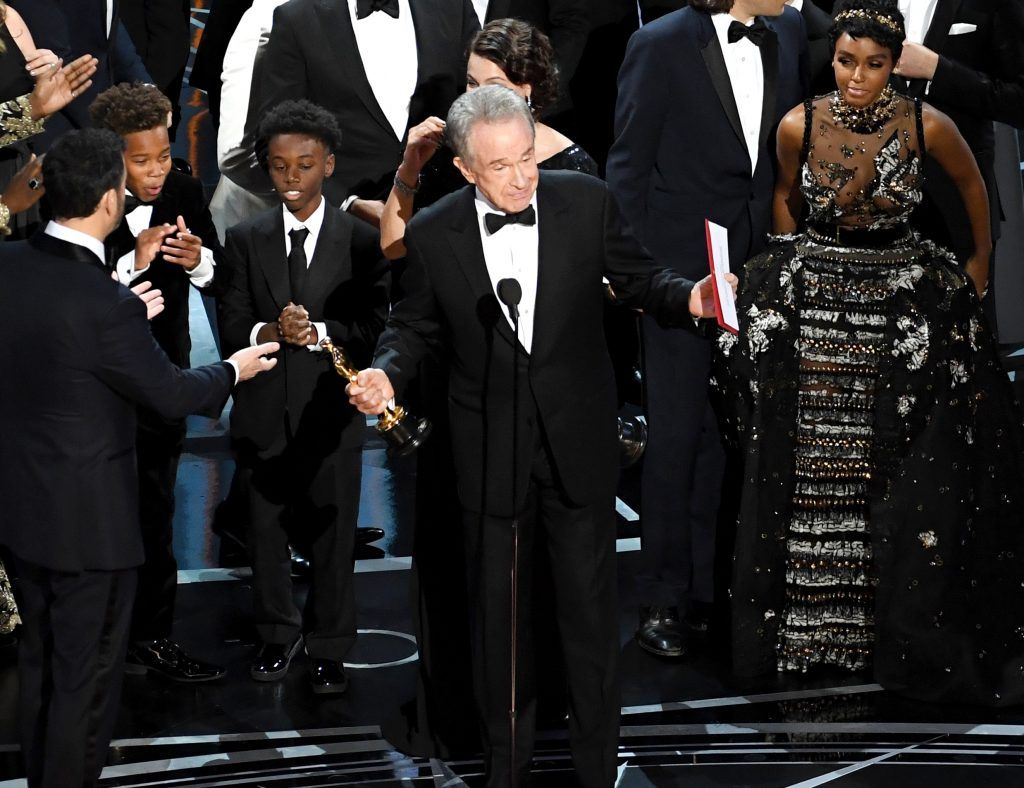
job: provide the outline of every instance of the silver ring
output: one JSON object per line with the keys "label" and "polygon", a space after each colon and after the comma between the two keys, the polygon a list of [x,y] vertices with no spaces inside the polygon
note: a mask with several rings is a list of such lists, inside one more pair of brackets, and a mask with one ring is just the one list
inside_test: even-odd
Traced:
{"label": "silver ring", "polygon": [[38,190],[41,184],[40,180],[34,177],[28,180],[28,187],[32,190]]}

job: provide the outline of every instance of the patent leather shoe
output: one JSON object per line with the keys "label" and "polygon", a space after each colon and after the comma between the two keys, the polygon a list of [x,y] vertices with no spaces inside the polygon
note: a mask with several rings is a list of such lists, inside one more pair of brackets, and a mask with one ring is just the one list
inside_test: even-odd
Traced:
{"label": "patent leather shoe", "polygon": [[663,657],[682,658],[688,656],[689,650],[677,607],[641,607],[640,612],[640,621],[635,637],[639,646],[649,652]]}
{"label": "patent leather shoe", "polygon": [[263,643],[260,647],[250,666],[250,675],[254,680],[267,682],[277,680],[284,677],[287,673],[292,659],[299,649],[301,642],[301,636],[286,644]]}
{"label": "patent leather shoe", "polygon": [[128,648],[124,671],[131,675],[143,675],[151,673],[168,680],[181,683],[198,683],[212,681],[222,678],[225,674],[224,668],[194,658],[188,654],[174,641],[168,638],[155,640],[132,642]]}
{"label": "patent leather shoe", "polygon": [[347,678],[342,660],[328,659],[312,659],[310,678],[313,692],[319,694],[341,694],[347,689]]}
{"label": "patent leather shoe", "polygon": [[383,538],[386,532],[383,529],[375,527],[357,527],[355,537],[355,546],[364,546],[377,541]]}

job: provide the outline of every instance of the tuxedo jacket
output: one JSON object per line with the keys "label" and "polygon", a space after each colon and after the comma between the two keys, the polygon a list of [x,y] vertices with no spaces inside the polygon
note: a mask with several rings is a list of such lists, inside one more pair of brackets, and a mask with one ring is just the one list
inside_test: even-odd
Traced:
{"label": "tuxedo jacket", "polygon": [[705,218],[729,228],[730,257],[735,271],[765,244],[770,225],[775,173],[775,130],[784,114],[802,101],[806,93],[807,40],[799,12],[788,7],[781,17],[763,19],[772,33],[761,46],[765,85],[757,164],[753,174],[727,69],[711,16],[689,7],[667,15],[639,29],[631,39],[620,73],[615,125],[616,135],[607,164],[608,181],[637,235],[659,262],[697,279],[708,271]]}
{"label": "tuxedo jacket", "polygon": [[[121,19],[141,60],[157,86],[164,92],[177,81],[185,68],[191,41],[190,0],[120,0],[119,10]],[[178,103],[178,96],[173,96],[172,103]]]}
{"label": "tuxedo jacket", "polygon": [[[258,110],[247,117],[247,137],[266,111],[286,99],[306,98],[330,110],[337,118],[344,135],[333,175],[325,184],[325,195],[339,205],[349,194],[368,199],[386,199],[404,150],[405,132],[399,138],[377,102],[363,67],[346,1],[342,0],[292,0],[276,9],[270,39],[256,65],[253,77],[254,105]],[[418,53],[418,81],[410,103],[409,128],[432,115],[445,117],[453,100],[465,90],[465,45],[480,25],[470,0],[410,0]],[[457,176],[448,157],[437,156],[423,176],[425,190],[420,199],[425,201],[454,189]]]}
{"label": "tuxedo jacket", "polygon": [[[344,389],[348,382],[335,372],[328,354],[282,343],[276,366],[237,391],[231,417],[231,433],[241,450],[265,450],[285,434],[324,456],[340,447],[350,448],[362,445],[366,419],[349,404]],[[377,231],[328,203],[305,285],[305,305],[312,321],[326,323],[327,332],[335,345],[341,346],[358,369],[367,366],[387,315],[390,281],[388,264],[382,258]],[[231,353],[250,344],[251,331],[258,322],[274,322],[291,299],[282,209],[278,205],[228,230],[225,244],[229,282],[222,300],[219,324],[224,352]]]}
{"label": "tuxedo jacket", "polygon": [[11,3],[23,17],[38,48],[50,49],[67,63],[84,54],[94,55],[100,61],[90,87],[61,111],[48,119],[43,133],[34,144],[37,150],[46,148],[68,129],[91,127],[89,106],[98,94],[115,84],[126,82],[153,82],[119,18],[120,1],[114,0],[112,23],[109,35],[106,30],[106,0],[17,0]]}
{"label": "tuxedo jacket", "polygon": [[832,22],[832,16],[810,0],[805,0],[799,11],[803,19],[808,41],[808,67],[811,90],[816,96],[828,93],[836,89],[835,75],[832,66],[832,53],[828,37]]}
{"label": "tuxedo jacket", "polygon": [[529,22],[549,36],[555,52],[561,85],[567,86],[575,72],[587,42],[591,19],[588,9],[588,0],[489,0],[486,16],[487,21],[504,18],[515,18]]}
{"label": "tuxedo jacket", "polygon": [[[168,175],[162,194],[153,204],[150,227],[165,223],[174,225],[180,214],[190,231],[201,238],[204,246],[212,251],[215,263],[215,275],[213,281],[202,290],[211,295],[218,295],[222,292],[226,277],[223,267],[224,257],[200,181],[173,170]],[[146,271],[133,284],[150,281],[154,288],[163,291],[165,310],[151,321],[153,335],[175,365],[185,368],[189,366],[191,345],[189,322],[189,299],[190,279],[185,269],[180,266],[166,262],[159,253]],[[122,222],[106,240],[106,245],[113,261],[135,248],[135,240],[126,221]]]}
{"label": "tuxedo jacket", "polygon": [[[1016,0],[939,0],[923,44],[939,54],[939,62],[930,88],[924,80],[910,81],[909,92],[950,116],[972,150],[988,189],[992,214],[993,238],[997,237],[1001,212],[995,177],[995,143],[992,122],[999,121],[1018,128],[1024,127],[1024,4]],[[941,168],[926,163],[926,195],[963,256],[973,245],[965,210],[955,186]]]}
{"label": "tuxedo jacket", "polygon": [[[57,571],[112,570],[131,568],[143,562],[135,452],[136,406],[140,404],[168,418],[182,418],[193,411],[215,416],[222,410],[236,377],[226,362],[186,371],[174,366],[152,338],[142,300],[111,279],[109,273],[90,250],[37,233],[31,240],[0,245],[0,369],[0,442],[0,498],[6,507],[0,522],[0,541],[23,560]],[[39,333],[41,304],[48,330]]]}
{"label": "tuxedo jacket", "polygon": [[407,227],[407,270],[403,277],[404,297],[395,304],[372,364],[384,370],[399,393],[416,373],[418,359],[439,348],[448,356],[450,428],[460,499],[465,508],[504,518],[513,515],[511,488],[514,472],[517,483],[515,510],[521,509],[526,495],[535,429],[542,429],[567,496],[582,506],[614,495],[618,469],[616,421],[617,394],[603,329],[604,288],[601,277],[607,277],[622,303],[641,308],[666,324],[695,329],[687,307],[693,282],[656,264],[626,228],[620,212],[603,181],[579,173],[542,171],[537,195],[539,254],[534,331],[530,355],[518,344],[494,294],[483,253],[473,187],[464,188],[419,213]]}

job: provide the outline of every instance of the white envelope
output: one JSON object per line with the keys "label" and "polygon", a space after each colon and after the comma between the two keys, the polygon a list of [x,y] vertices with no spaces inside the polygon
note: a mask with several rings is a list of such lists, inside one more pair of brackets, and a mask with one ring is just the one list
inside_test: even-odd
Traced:
{"label": "white envelope", "polygon": [[952,36],[966,34],[974,32],[977,30],[977,25],[970,23],[959,23],[959,22],[952,25],[949,31],[949,35]]}

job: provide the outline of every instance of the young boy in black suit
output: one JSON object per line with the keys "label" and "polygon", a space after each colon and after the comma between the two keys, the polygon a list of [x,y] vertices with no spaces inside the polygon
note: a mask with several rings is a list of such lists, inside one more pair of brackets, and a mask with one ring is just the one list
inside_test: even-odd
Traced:
{"label": "young boy in black suit", "polygon": [[[358,510],[365,420],[346,400],[345,383],[317,344],[328,336],[358,364],[369,361],[388,312],[389,276],[376,231],[327,202],[321,190],[333,170],[342,135],[332,114],[305,100],[282,102],[261,119],[257,141],[258,159],[268,172],[282,204],[228,230],[225,247],[230,278],[222,304],[220,331],[225,351],[255,345],[272,336],[281,342],[280,364],[263,385],[239,392],[232,413],[231,431],[237,454],[239,483],[248,500],[250,515],[247,539],[253,571],[254,612],[262,643],[250,669],[254,680],[271,681],[284,677],[304,635],[315,693],[342,693],[347,685],[342,659],[356,638],[352,567],[352,551]],[[311,585],[304,613],[293,601],[288,548],[289,538],[302,546],[311,563]]]}
{"label": "young boy in black suit", "polygon": [[[116,132],[125,142],[126,189],[124,219],[105,241],[108,258],[122,284],[149,282],[164,295],[165,310],[150,323],[154,337],[173,363],[187,369],[190,360],[189,301],[190,285],[211,293],[216,289],[216,267],[223,257],[200,181],[172,169],[168,124],[172,108],[168,99],[153,85],[121,83],[102,92],[89,108],[94,125]],[[145,546],[145,565],[140,569],[126,669],[130,674],[153,672],[172,681],[190,683],[214,680],[224,676],[223,668],[189,657],[172,638],[177,569],[172,544],[176,475],[186,432],[184,419],[166,419],[142,407],[138,412],[137,459],[140,489],[140,514]]]}

